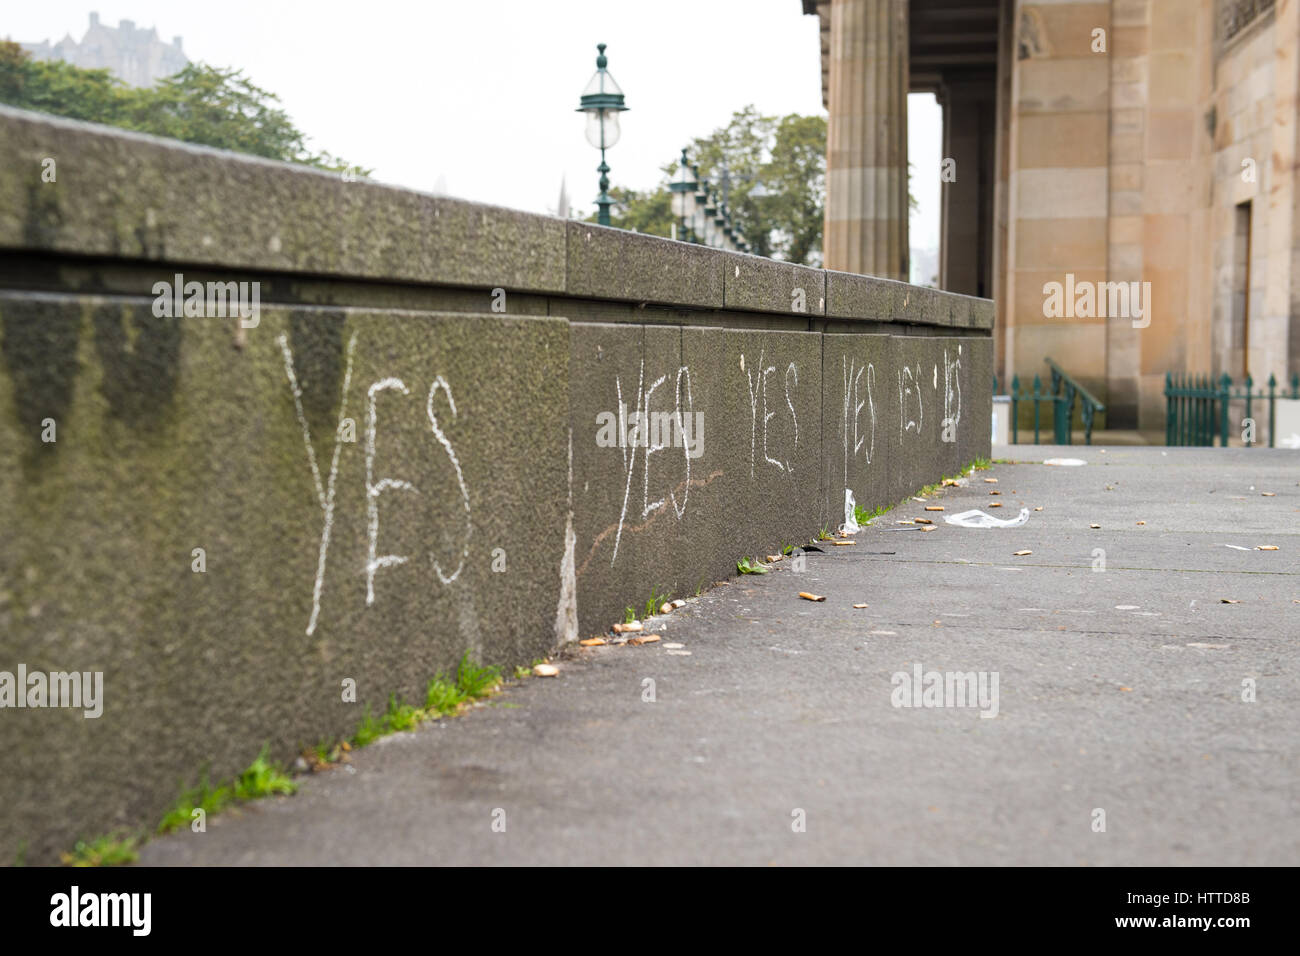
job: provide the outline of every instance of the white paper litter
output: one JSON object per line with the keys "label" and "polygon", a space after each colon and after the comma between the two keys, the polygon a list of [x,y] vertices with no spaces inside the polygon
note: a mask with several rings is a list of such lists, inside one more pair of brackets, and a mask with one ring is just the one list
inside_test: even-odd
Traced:
{"label": "white paper litter", "polygon": [[999,519],[980,510],[974,509],[957,514],[945,516],[946,523],[967,528],[998,528],[1017,527],[1027,523],[1029,515],[1029,508],[1022,508],[1017,518],[1009,519]]}
{"label": "white paper litter", "polygon": [[840,530],[848,534],[853,534],[858,533],[861,529],[856,520],[855,514],[856,502],[853,494],[850,489],[845,489],[844,522]]}
{"label": "white paper litter", "polygon": [[1053,458],[1044,461],[1042,464],[1052,466],[1081,466],[1086,465],[1086,461],[1081,459],[1073,458]]}

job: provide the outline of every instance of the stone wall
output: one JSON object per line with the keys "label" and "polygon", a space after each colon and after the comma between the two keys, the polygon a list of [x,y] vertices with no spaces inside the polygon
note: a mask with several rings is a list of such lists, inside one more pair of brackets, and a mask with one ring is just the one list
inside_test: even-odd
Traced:
{"label": "stone wall", "polygon": [[[0,709],[0,741],[8,766],[0,782],[0,859],[48,860],[79,837],[152,824],[205,766],[215,780],[237,773],[267,741],[275,759],[354,730],[365,706],[381,711],[390,693],[419,702],[427,679],[469,650],[488,663],[519,665],[608,625],[656,592],[687,596],[734,572],[736,558],[799,542],[841,521],[846,487],[867,508],[890,503],[989,450],[992,303],[887,281],[819,270],[340,178],[315,171],[0,108],[0,616],[0,671],[103,671],[102,716],[71,709]],[[257,318],[157,316],[156,283],[258,282]],[[650,442],[638,442],[636,411],[650,412]],[[357,681],[358,704],[341,701],[343,679]]]}

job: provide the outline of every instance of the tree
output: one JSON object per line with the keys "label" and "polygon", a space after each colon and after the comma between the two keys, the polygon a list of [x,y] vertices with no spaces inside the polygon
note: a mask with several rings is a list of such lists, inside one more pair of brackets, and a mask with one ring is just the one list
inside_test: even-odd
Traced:
{"label": "tree", "polygon": [[253,84],[241,71],[194,64],[148,88],[128,87],[104,70],[87,70],[59,61],[36,61],[16,43],[0,40],[0,102],[70,118],[116,126],[189,142],[332,170],[349,169],[347,162],[327,153],[311,152],[307,139],[278,104],[278,96]]}
{"label": "tree", "polygon": [[[614,203],[611,207],[611,225],[624,229],[667,237],[672,236],[672,225],[675,221],[671,208],[671,199],[669,191],[663,185],[651,191],[640,191],[614,186],[608,191]],[[597,215],[593,213],[587,220],[595,223]]]}
{"label": "tree", "polygon": [[[707,136],[695,138],[688,150],[688,159],[720,194],[725,191],[730,214],[755,254],[811,265],[821,265],[826,187],[826,118],[819,116],[763,116],[752,104],[734,113],[729,123]],[[616,188],[610,192],[622,201],[611,213],[612,225],[665,236],[671,235],[671,193],[668,186],[679,170],[677,161],[662,167],[664,178],[654,190],[641,192]],[[909,194],[909,204],[915,207],[916,202]]]}
{"label": "tree", "polygon": [[[826,120],[818,116],[763,116],[751,105],[733,114],[731,122],[705,137],[696,137],[686,153],[701,174],[719,194],[725,193],[732,220],[756,254],[812,265],[820,264],[823,213],[826,202]],[[654,190],[639,193],[635,190],[612,190],[623,202],[611,210],[611,224],[657,235],[670,235],[673,218],[669,183],[677,174],[677,162],[663,166],[664,178]]]}
{"label": "tree", "polygon": [[91,70],[75,67],[61,61],[35,61],[19,44],[5,40],[0,42],[0,101],[20,108],[50,113],[74,119],[120,125],[126,88],[105,69]]}
{"label": "tree", "polygon": [[[782,117],[763,116],[751,105],[735,113],[729,124],[704,137],[697,137],[688,149],[688,157],[715,190],[725,193],[731,218],[756,254],[809,264],[819,264],[824,210],[826,121],[822,117],[793,114]],[[612,225],[668,236],[674,221],[668,184],[679,170],[675,161],[663,167],[664,178],[654,190],[645,192],[623,189],[611,190],[620,201],[611,214]]]}

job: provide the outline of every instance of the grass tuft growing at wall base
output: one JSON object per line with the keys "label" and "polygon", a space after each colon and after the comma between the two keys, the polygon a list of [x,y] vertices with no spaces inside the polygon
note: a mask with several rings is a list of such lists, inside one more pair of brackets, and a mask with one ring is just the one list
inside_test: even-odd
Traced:
{"label": "grass tuft growing at wall base", "polygon": [[117,832],[89,841],[78,841],[74,846],[72,851],[61,854],[61,858],[65,865],[76,867],[91,867],[120,865],[137,862],[138,858],[138,845],[143,839],[137,835]]}
{"label": "grass tuft growing at wall base", "polygon": [[211,787],[205,768],[197,788],[184,792],[173,807],[164,815],[157,828],[158,833],[165,833],[182,826],[187,825],[194,819],[193,814],[194,809],[202,809],[206,815],[218,813],[232,802],[233,796],[230,785]]}
{"label": "grass tuft growing at wall base", "polygon": [[[455,714],[467,703],[495,692],[503,681],[499,666],[491,665],[479,665],[467,650],[460,660],[454,682],[441,672],[428,682],[423,708],[418,708],[399,700],[395,694],[389,694],[386,712],[378,718],[372,717],[368,705],[356,732],[349,741],[350,749],[363,747],[384,736],[413,729],[426,720],[437,719]],[[312,754],[319,757],[323,748],[319,745]],[[321,760],[327,764],[333,760]]]}
{"label": "grass tuft growing at wall base", "polygon": [[269,744],[265,744],[248,768],[226,784],[211,786],[205,769],[196,788],[183,792],[175,805],[164,815],[157,828],[159,835],[192,823],[195,810],[202,810],[205,818],[220,812],[233,804],[273,795],[292,795],[298,786],[281,767],[268,760]]}
{"label": "grass tuft growing at wall base", "polygon": [[270,763],[267,759],[270,744],[266,744],[251,765],[233,782],[233,795],[235,800],[246,801],[273,795],[291,795],[297,791],[297,784],[275,764]]}
{"label": "grass tuft growing at wall base", "polygon": [[[368,705],[352,738],[332,745],[327,739],[303,751],[303,756],[318,767],[338,762],[346,752],[393,733],[414,729],[424,721],[457,714],[466,704],[497,692],[503,681],[499,666],[478,664],[467,650],[460,660],[454,681],[440,672],[428,682],[424,708],[408,705],[390,693],[385,713],[375,718]],[[155,832],[162,835],[193,823],[196,810],[202,810],[204,819],[235,805],[270,796],[289,796],[296,792],[298,784],[284,768],[269,760],[269,742],[243,772],[225,783],[212,785],[205,767],[196,787],[183,791],[173,806],[164,814]],[[64,863],[71,866],[111,866],[137,862],[139,849],[148,834],[117,831],[95,839],[78,841],[71,851],[60,854]]]}

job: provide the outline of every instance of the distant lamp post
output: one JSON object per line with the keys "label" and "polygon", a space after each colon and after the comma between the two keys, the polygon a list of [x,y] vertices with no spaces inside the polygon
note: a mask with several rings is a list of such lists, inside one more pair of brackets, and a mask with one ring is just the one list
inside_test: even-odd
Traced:
{"label": "distant lamp post", "polygon": [[713,246],[719,245],[716,236],[716,226],[717,202],[715,193],[710,187],[707,191],[707,196],[704,208],[704,230],[702,236],[702,240],[706,245]]}
{"label": "distant lamp post", "polygon": [[678,238],[684,241],[692,241],[691,234],[694,230],[695,194],[699,185],[696,176],[687,161],[687,150],[683,148],[676,178],[669,186],[672,196],[672,209],[680,224]]}
{"label": "distant lamp post", "polygon": [[708,182],[700,176],[698,166],[692,166],[692,173],[697,182],[697,187],[694,197],[694,215],[692,223],[693,238],[696,243],[706,243],[706,219],[705,210],[708,200]]}
{"label": "distant lamp post", "polygon": [[599,54],[596,60],[597,69],[581,96],[579,111],[587,114],[586,137],[590,145],[601,150],[601,162],[598,168],[600,193],[596,200],[598,207],[598,223],[606,226],[610,225],[609,209],[613,202],[608,193],[609,185],[609,168],[605,160],[605,151],[615,145],[620,137],[619,113],[628,109],[624,104],[624,93],[606,69],[607,59],[604,53],[606,45],[602,43],[597,45]]}
{"label": "distant lamp post", "polygon": [[715,240],[714,245],[718,247],[726,247],[728,237],[728,214],[725,200],[720,200],[715,196],[714,223],[715,227],[713,233]]}

